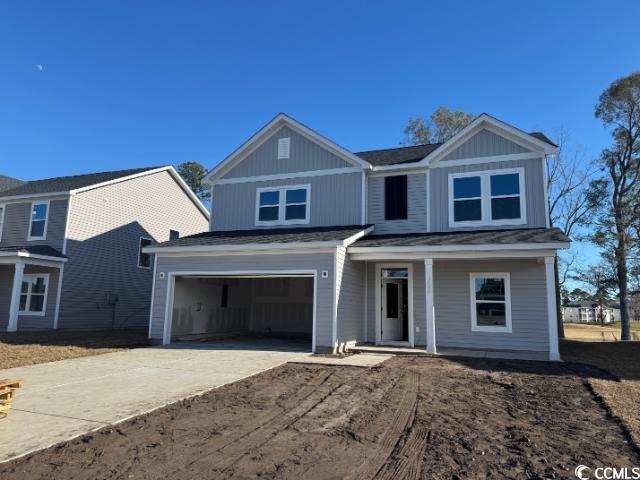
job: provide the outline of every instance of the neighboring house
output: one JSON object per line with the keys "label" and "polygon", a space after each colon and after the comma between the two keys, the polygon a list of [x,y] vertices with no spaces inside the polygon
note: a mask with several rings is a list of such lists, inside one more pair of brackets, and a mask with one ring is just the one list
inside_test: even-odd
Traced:
{"label": "neighboring house", "polygon": [[56,328],[75,329],[143,327],[148,323],[152,282],[151,257],[141,252],[141,246],[202,231],[208,225],[208,212],[171,166],[81,175],[26,182],[0,193],[0,329],[7,331]]}
{"label": "neighboring house", "polygon": [[559,359],[553,262],[558,248],[569,248],[569,240],[560,230],[549,227],[546,156],[557,154],[557,147],[541,134],[529,134],[483,114],[446,143],[353,153],[281,113],[205,176],[212,187],[211,231],[145,248],[155,255],[154,293],[149,334],[153,341],[164,343],[193,336],[253,333],[308,337],[310,351],[335,352],[360,342],[423,347],[430,353],[446,348],[536,352],[543,358]]}
{"label": "neighboring house", "polygon": [[620,310],[618,306],[605,305],[590,301],[578,301],[568,303],[562,307],[563,322],[568,323],[611,323],[620,321]]}
{"label": "neighboring house", "polygon": [[14,188],[24,183],[23,181],[10,177],[2,175],[0,175],[0,192]]}

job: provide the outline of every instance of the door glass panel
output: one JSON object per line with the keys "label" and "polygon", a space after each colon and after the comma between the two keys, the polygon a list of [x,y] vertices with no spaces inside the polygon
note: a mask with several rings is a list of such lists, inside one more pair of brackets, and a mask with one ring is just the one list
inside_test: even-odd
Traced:
{"label": "door glass panel", "polygon": [[386,283],[386,314],[387,318],[398,318],[398,298],[399,292],[397,283]]}
{"label": "door glass panel", "polygon": [[382,269],[382,277],[385,278],[408,278],[408,269],[406,268],[385,268],[387,269]]}

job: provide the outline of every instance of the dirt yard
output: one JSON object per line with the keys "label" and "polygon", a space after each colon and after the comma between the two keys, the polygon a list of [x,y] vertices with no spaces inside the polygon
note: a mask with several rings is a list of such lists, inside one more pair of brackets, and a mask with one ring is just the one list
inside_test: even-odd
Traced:
{"label": "dirt yard", "polygon": [[224,478],[380,478],[574,478],[573,469],[579,464],[633,466],[640,464],[639,452],[630,444],[619,423],[610,417],[585,383],[590,377],[608,378],[602,371],[581,365],[452,358],[396,357],[373,369],[289,364],[183,402],[10,463],[0,465],[0,478],[85,479],[127,478],[143,479]]}
{"label": "dirt yard", "polygon": [[100,354],[148,345],[147,330],[112,330],[90,331],[69,331],[57,330],[55,331],[38,331],[30,332],[0,333],[0,370],[10,368],[73,358]]}
{"label": "dirt yard", "polygon": [[[587,341],[592,342],[596,341],[609,342],[619,341],[620,337],[620,323],[615,323],[603,326],[588,324],[570,324],[564,323],[565,337],[570,340]],[[640,340],[640,324],[637,322],[631,322],[631,334],[632,340]]]}

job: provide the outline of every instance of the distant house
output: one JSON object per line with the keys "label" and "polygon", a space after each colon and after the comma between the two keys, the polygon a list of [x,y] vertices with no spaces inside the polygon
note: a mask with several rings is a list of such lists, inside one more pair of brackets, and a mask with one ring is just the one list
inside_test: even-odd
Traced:
{"label": "distant house", "polygon": [[148,324],[153,274],[153,258],[141,250],[147,245],[197,233],[207,228],[209,219],[207,210],[171,166],[98,173],[25,182],[0,179],[5,185],[13,182],[13,187],[0,191],[0,329],[9,331],[52,328],[81,329],[120,327],[143,327]]}
{"label": "distant house", "polygon": [[578,301],[571,302],[562,307],[562,318],[564,323],[603,323],[607,324],[620,321],[620,310],[618,306],[606,305],[591,301]]}
{"label": "distant house", "polygon": [[4,175],[0,175],[0,192],[14,188],[19,186],[24,183],[23,181],[10,177]]}

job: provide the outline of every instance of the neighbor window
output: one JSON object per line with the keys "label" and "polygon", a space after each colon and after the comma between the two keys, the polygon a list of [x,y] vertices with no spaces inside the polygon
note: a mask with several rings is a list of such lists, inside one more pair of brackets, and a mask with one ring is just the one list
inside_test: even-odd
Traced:
{"label": "neighbor window", "polygon": [[257,189],[256,225],[301,224],[309,223],[309,205],[310,185],[297,186],[268,188]]}
{"label": "neighbor window", "polygon": [[449,174],[449,205],[450,227],[461,226],[469,226],[521,224],[526,223],[524,208],[524,168],[509,170],[503,170],[456,174]]}
{"label": "neighbor window", "polygon": [[229,287],[226,283],[222,285],[221,294],[221,308],[227,308],[228,306],[228,299]]}
{"label": "neighbor window", "polygon": [[399,176],[389,176],[385,177],[385,220],[402,220],[407,219],[407,175],[401,175]]}
{"label": "neighbor window", "polygon": [[151,268],[151,261],[152,257],[151,254],[143,252],[143,248],[148,246],[152,244],[153,242],[150,238],[140,237],[139,241],[138,262],[138,267],[143,268]]}
{"label": "neighbor window", "polygon": [[46,235],[48,216],[49,205],[48,201],[43,203],[36,203],[32,204],[31,213],[31,218],[29,234],[29,240],[45,239]]}
{"label": "neighbor window", "polygon": [[472,331],[478,331],[505,332],[511,332],[510,290],[509,273],[472,273],[470,276],[471,298],[471,309]]}
{"label": "neighbor window", "polygon": [[180,238],[180,232],[176,230],[172,230],[172,228],[169,232],[169,239],[170,241],[177,240]]}
{"label": "neighbor window", "polygon": [[22,279],[19,306],[19,313],[26,315],[37,315],[41,316],[45,315],[47,290],[48,290],[49,276],[46,274],[25,274]]}

